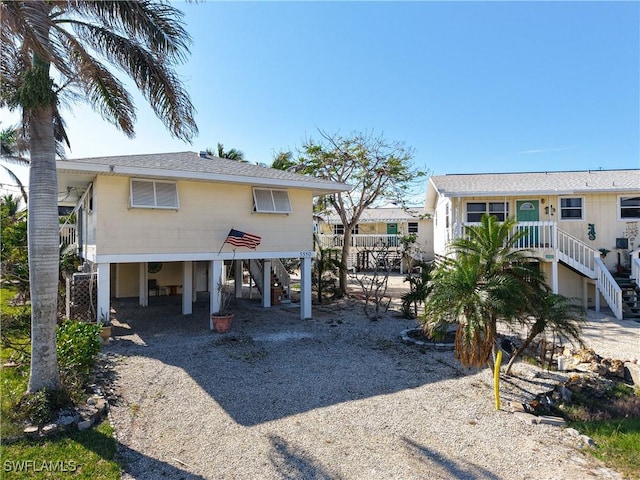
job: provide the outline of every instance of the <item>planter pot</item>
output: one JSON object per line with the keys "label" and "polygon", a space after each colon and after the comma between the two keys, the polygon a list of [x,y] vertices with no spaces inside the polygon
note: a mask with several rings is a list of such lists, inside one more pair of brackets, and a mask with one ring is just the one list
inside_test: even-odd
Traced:
{"label": "planter pot", "polygon": [[214,330],[219,333],[224,333],[228,331],[232,323],[235,314],[218,315],[220,314],[211,314],[211,324],[210,328]]}
{"label": "planter pot", "polygon": [[102,345],[107,345],[109,342],[109,338],[111,337],[112,331],[112,327],[110,326],[102,326],[101,329],[100,336],[102,340]]}

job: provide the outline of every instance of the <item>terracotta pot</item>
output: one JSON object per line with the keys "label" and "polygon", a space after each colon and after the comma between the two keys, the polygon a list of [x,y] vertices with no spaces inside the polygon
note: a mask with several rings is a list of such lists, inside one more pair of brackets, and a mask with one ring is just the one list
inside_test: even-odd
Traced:
{"label": "terracotta pot", "polygon": [[220,314],[212,314],[211,319],[212,329],[219,333],[224,333],[229,330],[235,314],[218,315]]}
{"label": "terracotta pot", "polygon": [[105,345],[109,343],[109,338],[111,337],[112,331],[112,327],[110,326],[102,326],[101,329],[100,336],[102,339],[102,344]]}

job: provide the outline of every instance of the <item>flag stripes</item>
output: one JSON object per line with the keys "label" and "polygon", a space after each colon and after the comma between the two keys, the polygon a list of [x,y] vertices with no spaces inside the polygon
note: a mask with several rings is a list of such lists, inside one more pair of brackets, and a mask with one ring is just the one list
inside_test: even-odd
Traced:
{"label": "flag stripes", "polygon": [[261,243],[261,238],[260,236],[247,233],[237,230],[231,229],[224,243],[228,243],[234,246],[241,247],[245,247],[249,248],[254,249]]}

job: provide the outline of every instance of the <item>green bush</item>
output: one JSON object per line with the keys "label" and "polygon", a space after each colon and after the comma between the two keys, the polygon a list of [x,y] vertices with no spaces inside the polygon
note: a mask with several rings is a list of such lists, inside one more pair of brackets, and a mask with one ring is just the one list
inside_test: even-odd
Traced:
{"label": "green bush", "polygon": [[[79,382],[82,383],[88,378],[94,365],[95,358],[100,350],[100,326],[83,322],[67,320],[57,329],[57,353],[59,366],[61,375],[64,381],[65,377],[75,379],[74,384]],[[67,385],[68,388],[72,389],[73,385]]]}
{"label": "green bush", "polygon": [[21,419],[33,425],[42,426],[50,422],[53,418],[53,411],[48,392],[44,391],[39,391],[34,393],[25,393],[19,403],[17,407],[18,412]]}
{"label": "green bush", "polygon": [[31,311],[29,306],[16,307],[3,309],[1,322],[3,327],[0,330],[0,346],[3,350],[3,359],[8,355],[14,360],[19,363],[28,362],[29,358]]}

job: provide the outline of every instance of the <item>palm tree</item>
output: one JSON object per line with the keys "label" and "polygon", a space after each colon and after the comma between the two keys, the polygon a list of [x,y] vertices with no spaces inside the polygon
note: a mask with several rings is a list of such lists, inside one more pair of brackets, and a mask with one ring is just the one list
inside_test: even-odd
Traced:
{"label": "palm tree", "polygon": [[[19,129],[16,127],[11,127],[0,130],[0,158],[4,161],[23,166],[28,166],[28,161],[19,154],[24,150],[24,144],[19,142]],[[0,164],[4,170],[19,189],[23,200],[26,206],[28,203],[28,198],[26,190],[20,178],[9,168],[5,164]]]}
{"label": "palm tree", "polygon": [[21,111],[30,156],[29,183],[30,188],[28,228],[32,315],[32,347],[29,392],[60,388],[55,343],[59,248],[59,228],[57,210],[56,140],[65,131],[58,108],[65,99],[70,102],[84,100],[129,137],[134,137],[135,109],[132,98],[122,81],[111,72],[113,67],[126,73],[145,97],[156,114],[174,136],[189,141],[197,131],[193,107],[174,70],[174,66],[186,58],[190,38],[183,26],[181,13],[165,1],[60,1],[36,0],[24,2],[2,0],[0,4],[0,74],[3,80],[0,96],[0,107]]}
{"label": "palm tree", "polygon": [[531,267],[528,253],[514,249],[518,241],[527,232],[513,232],[516,221],[510,218],[501,223],[494,216],[484,215],[479,226],[467,227],[466,237],[455,240],[451,246],[453,256],[444,260],[434,273],[433,288],[426,302],[424,320],[429,330],[437,330],[442,323],[458,323],[455,340],[456,354],[465,366],[485,366],[495,350],[498,319],[509,321],[519,317],[529,309],[529,301],[544,282],[542,275]]}
{"label": "palm tree", "polygon": [[545,332],[582,344],[581,332],[585,317],[584,309],[573,300],[561,295],[550,293],[545,289],[540,291],[540,295],[531,303],[532,309],[532,315],[527,317],[526,321],[533,317],[533,323],[529,323],[529,331],[525,340],[513,354],[509,361],[505,373],[510,374],[511,369],[516,360],[528,347],[535,338]]}
{"label": "palm tree", "polygon": [[222,158],[234,160],[242,162],[246,162],[243,151],[238,150],[233,148],[227,151],[224,150],[224,145],[218,142],[216,153],[210,147],[206,149],[207,154],[210,155],[217,156],[218,158]]}

